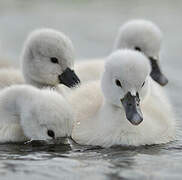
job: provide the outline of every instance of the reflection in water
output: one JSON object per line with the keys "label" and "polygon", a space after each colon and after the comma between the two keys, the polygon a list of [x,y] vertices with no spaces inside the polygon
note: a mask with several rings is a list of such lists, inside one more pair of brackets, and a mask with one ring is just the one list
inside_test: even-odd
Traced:
{"label": "reflection in water", "polygon": [[[178,0],[174,1],[167,0],[165,1],[146,1],[142,0],[130,1],[111,0],[95,1],[87,1],[83,0],[77,1],[68,1],[64,0],[58,1],[40,0],[34,1],[12,0],[0,0],[0,39],[2,42],[2,49],[1,53],[5,53],[9,55],[10,59],[17,64],[23,42],[27,34],[32,30],[39,27],[48,27],[55,28],[64,32],[72,39],[75,46],[78,57],[88,57],[107,56],[111,51],[115,35],[119,26],[128,19],[137,18],[145,18],[153,21],[165,32],[163,50],[161,56],[164,73],[168,75],[169,79],[169,85],[165,87],[171,98],[178,119],[182,115],[181,106],[182,108],[181,95],[182,82],[181,75],[181,45],[182,43],[181,34],[182,21],[176,21],[181,15],[182,1]],[[106,149],[88,146],[80,146],[69,140],[70,144],[66,141],[48,142],[32,142],[16,144],[0,144],[0,179],[17,179],[22,180],[37,179],[41,180],[50,179],[58,180],[63,179],[100,179],[98,180],[107,179],[145,179],[181,179],[182,173],[182,143],[180,134],[177,141],[163,145],[137,147],[121,147],[119,146]]]}

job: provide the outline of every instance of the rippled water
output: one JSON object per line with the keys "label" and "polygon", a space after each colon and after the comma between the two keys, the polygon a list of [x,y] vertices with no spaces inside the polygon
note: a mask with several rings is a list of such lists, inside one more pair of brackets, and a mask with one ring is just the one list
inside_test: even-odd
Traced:
{"label": "rippled water", "polygon": [[[144,18],[149,19],[157,23],[164,33],[164,41],[161,55],[163,71],[168,77],[170,81],[169,85],[165,88],[172,102],[180,128],[182,128],[181,119],[182,114],[181,110],[182,104],[181,98],[182,80],[182,74],[181,70],[182,64],[181,60],[182,56],[182,38],[181,34],[182,30],[182,23],[181,19],[182,13],[182,0],[172,0],[159,1],[157,0],[150,1],[140,0],[129,0],[125,1],[117,0],[104,0],[100,1],[92,0],[79,0],[75,1],[57,0],[33,0],[29,1],[21,0],[0,0],[0,35],[2,56],[7,56],[14,64],[18,64],[18,58],[21,50],[22,44],[27,34],[32,30],[39,27],[50,27],[55,28],[64,32],[72,39],[76,49],[77,59],[102,56],[106,56],[110,53],[117,30],[119,26],[128,19],[137,18]],[[178,139],[174,142],[168,144],[155,146],[147,146],[135,148],[117,147],[105,149],[101,149],[96,147],[80,146],[73,143],[64,144],[60,143],[31,142],[26,144],[8,144],[0,145],[0,180],[20,179],[21,180],[28,179],[40,180],[51,179],[135,179],[165,179],[182,179],[182,139],[180,134]]]}

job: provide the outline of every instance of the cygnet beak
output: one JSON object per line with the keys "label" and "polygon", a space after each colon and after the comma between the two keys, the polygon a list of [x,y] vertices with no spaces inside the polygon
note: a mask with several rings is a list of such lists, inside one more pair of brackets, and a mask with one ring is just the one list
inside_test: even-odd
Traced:
{"label": "cygnet beak", "polygon": [[164,86],[168,83],[168,79],[163,75],[157,62],[158,61],[151,57],[148,59],[150,59],[150,63],[151,63],[152,70],[150,74],[150,75],[152,78],[154,80],[162,86]]}
{"label": "cygnet beak", "polygon": [[143,121],[143,117],[140,107],[139,103],[140,101],[138,93],[137,92],[137,96],[132,96],[130,92],[128,92],[121,101],[125,111],[126,117],[133,125],[138,125]]}
{"label": "cygnet beak", "polygon": [[75,86],[80,83],[80,80],[73,70],[69,69],[71,68],[66,68],[64,72],[60,75],[58,77],[60,83],[65,85],[66,86],[70,88]]}

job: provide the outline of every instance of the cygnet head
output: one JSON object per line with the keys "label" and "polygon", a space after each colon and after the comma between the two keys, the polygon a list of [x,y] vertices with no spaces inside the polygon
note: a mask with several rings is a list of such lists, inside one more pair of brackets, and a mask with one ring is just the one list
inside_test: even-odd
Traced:
{"label": "cygnet head", "polygon": [[168,83],[167,79],[161,71],[159,64],[159,54],[161,46],[162,38],[162,33],[158,27],[153,23],[149,21],[145,20],[133,20],[124,24],[119,30],[116,40],[115,45],[115,49],[119,49],[124,48],[132,49],[143,52],[148,58],[150,62],[152,69],[151,67],[151,72],[150,74],[153,79],[161,85],[164,86]]}
{"label": "cygnet head", "polygon": [[38,87],[51,86],[55,86],[60,83],[65,85],[69,87],[72,87],[80,83],[79,79],[72,69],[74,62],[74,50],[73,45],[70,39],[62,33],[52,29],[40,29],[32,32],[28,37],[24,45],[24,48],[22,54],[22,69],[26,82],[30,84],[34,85]]}
{"label": "cygnet head", "polygon": [[[32,100],[30,99],[26,102],[22,97],[21,101],[19,101],[23,107],[21,107],[21,119],[20,121],[25,135],[29,138],[33,140],[42,140],[55,139],[61,137],[65,137],[70,136],[72,128],[73,118],[72,111],[68,103],[67,102],[61,95],[54,91],[49,89],[50,90],[35,90],[34,88],[30,88],[27,90],[34,94],[34,96],[32,96]],[[26,90],[28,89],[24,89],[24,93]]]}
{"label": "cygnet head", "polygon": [[124,109],[127,118],[133,125],[137,125],[141,123],[143,119],[141,110],[140,109],[140,100],[144,99],[148,92],[148,88],[149,84],[148,78],[150,73],[150,66],[148,61],[146,57],[141,53],[136,51],[130,50],[117,50],[108,57],[105,64],[105,69],[102,78],[102,83],[101,85],[105,99],[108,102],[113,105]]}

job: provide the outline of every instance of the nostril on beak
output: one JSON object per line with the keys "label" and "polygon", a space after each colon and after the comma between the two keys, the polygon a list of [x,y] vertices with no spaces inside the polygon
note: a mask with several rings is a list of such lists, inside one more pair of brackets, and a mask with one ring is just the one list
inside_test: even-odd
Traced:
{"label": "nostril on beak", "polygon": [[61,84],[62,82],[62,76],[60,75],[58,75],[58,79]]}
{"label": "nostril on beak", "polygon": [[134,125],[138,125],[143,121],[143,117],[138,115],[139,114],[135,114],[132,118],[132,124]]}
{"label": "nostril on beak", "polygon": [[80,83],[80,81],[77,77],[73,77],[73,80],[75,83],[76,84]]}
{"label": "nostril on beak", "polygon": [[75,77],[71,78],[74,80],[72,81],[78,82],[78,81]]}

